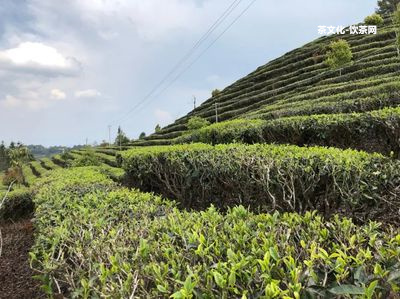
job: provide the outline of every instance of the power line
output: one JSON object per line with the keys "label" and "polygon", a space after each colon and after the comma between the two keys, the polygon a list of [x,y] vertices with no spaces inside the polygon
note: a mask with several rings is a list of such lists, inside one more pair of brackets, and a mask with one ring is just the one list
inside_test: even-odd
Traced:
{"label": "power line", "polygon": [[[240,17],[244,15],[244,13],[258,0],[253,0],[228,26],[225,30],[220,33],[211,43],[208,47],[203,50],[194,60],[175,77],[174,78],[170,83],[161,90],[158,94],[148,101],[148,103],[155,99],[159,96],[165,91],[174,83],[188,70],[210,49],[234,24],[240,19]],[[141,106],[138,110],[139,110],[145,107]],[[138,105],[136,106],[140,106],[141,103]],[[141,102],[143,103],[146,101]]]}
{"label": "power line", "polygon": [[243,0],[234,0],[218,19],[214,22],[211,26],[195,44],[177,63],[172,69],[171,71],[167,73],[164,77],[142,100],[133,107],[122,117],[114,122],[114,124],[128,116],[132,112],[144,101],[149,98],[152,94],[156,92],[158,88],[162,86],[172,74],[180,68],[184,62],[186,62],[192,55],[201,45],[225,20],[236,8]]}

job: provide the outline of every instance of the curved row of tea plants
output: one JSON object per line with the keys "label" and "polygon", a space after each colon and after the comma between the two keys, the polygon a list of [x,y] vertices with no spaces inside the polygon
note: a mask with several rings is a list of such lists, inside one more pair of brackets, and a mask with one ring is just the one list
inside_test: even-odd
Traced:
{"label": "curved row of tea plants", "polygon": [[175,143],[186,143],[197,142],[217,144],[237,142],[252,143],[286,143],[298,145],[315,145],[357,149],[372,152],[378,152],[400,158],[400,107],[379,110],[366,113],[336,114],[301,116],[282,118],[269,121],[240,119],[213,124],[172,140]]}
{"label": "curved row of tea plants", "polygon": [[360,226],[355,225],[350,219],[335,216],[327,221],[313,212],[307,212],[302,216],[293,213],[253,214],[241,206],[233,208],[222,214],[212,207],[202,212],[191,212],[178,210],[174,203],[153,195],[118,187],[94,167],[54,171],[49,177],[40,180],[35,198],[36,210],[36,242],[30,254],[33,267],[38,270],[44,289],[49,296],[59,293],[71,298],[189,298],[193,297],[238,298],[317,298],[365,296],[364,298],[388,298],[400,292],[400,232],[389,227],[382,229],[379,223],[373,222]]}
{"label": "curved row of tea plants", "polygon": [[385,219],[385,221],[397,221],[400,204],[400,162],[377,154],[369,154],[352,150],[341,150],[333,148],[257,144],[253,145],[234,144],[224,145],[192,144],[186,145],[139,147],[120,153],[119,161],[127,174],[127,181],[133,186],[145,191],[153,191],[168,198],[177,199],[184,208],[204,208],[212,204],[222,209],[239,204],[263,211],[273,211],[277,210],[302,212],[315,209],[326,215],[341,213],[359,219]]}

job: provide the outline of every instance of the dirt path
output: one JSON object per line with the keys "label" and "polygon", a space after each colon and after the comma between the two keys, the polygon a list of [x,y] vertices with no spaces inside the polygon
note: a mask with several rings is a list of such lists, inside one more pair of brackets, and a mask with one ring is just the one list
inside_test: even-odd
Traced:
{"label": "dirt path", "polygon": [[0,298],[17,299],[43,298],[43,295],[39,291],[39,282],[32,278],[33,272],[30,268],[28,253],[33,243],[33,225],[29,219],[27,219],[12,223],[0,224],[3,241],[2,254],[0,258]]}

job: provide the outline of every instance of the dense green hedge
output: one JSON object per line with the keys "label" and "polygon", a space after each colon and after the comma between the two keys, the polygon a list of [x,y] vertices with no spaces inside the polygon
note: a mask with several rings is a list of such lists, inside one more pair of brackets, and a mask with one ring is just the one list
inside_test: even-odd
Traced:
{"label": "dense green hedge", "polygon": [[376,154],[330,148],[286,146],[280,145],[243,145],[237,144],[212,146],[204,144],[183,145],[137,148],[121,153],[122,166],[127,173],[129,182],[134,186],[146,191],[154,191],[169,198],[177,199],[185,208],[203,208],[213,204],[220,208],[241,204],[265,211],[281,210],[303,212],[314,208],[327,215],[340,212],[361,219],[376,219],[382,217],[388,220],[398,219],[400,174],[400,163]]}
{"label": "dense green hedge", "polygon": [[126,189],[115,189],[115,185],[94,168],[79,168],[53,172],[51,177],[44,179],[35,198],[36,208],[36,237],[35,244],[30,254],[33,267],[37,269],[45,290],[49,295],[61,292],[68,298],[188,298],[328,298],[337,297],[390,298],[400,291],[400,232],[390,228],[382,229],[379,223],[371,222],[363,226],[356,226],[351,220],[335,216],[326,221],[314,212],[309,212],[302,216],[295,214],[254,214],[239,206],[221,214],[212,207],[202,212],[188,212],[178,210],[173,202],[165,201],[156,196]]}
{"label": "dense green hedge", "polygon": [[42,158],[41,161],[42,165],[46,168],[51,169],[56,169],[60,168],[60,166],[56,164],[49,158]]}
{"label": "dense green hedge", "polygon": [[[34,207],[32,201],[32,189],[22,186],[17,186],[14,190],[7,194],[7,196],[2,205],[0,209],[0,222],[5,221],[13,221],[17,220],[22,217],[32,216],[31,215],[33,212]],[[2,202],[3,198],[6,194],[6,192],[0,192],[0,203]]]}
{"label": "dense green hedge", "polygon": [[298,145],[316,145],[358,149],[373,152],[380,152],[386,155],[393,155],[400,158],[400,107],[387,108],[366,113],[336,114],[301,116],[282,118],[270,121],[254,120],[233,120],[211,125],[189,133],[174,140],[177,143],[200,142],[214,144],[239,142],[250,143],[286,143]]}

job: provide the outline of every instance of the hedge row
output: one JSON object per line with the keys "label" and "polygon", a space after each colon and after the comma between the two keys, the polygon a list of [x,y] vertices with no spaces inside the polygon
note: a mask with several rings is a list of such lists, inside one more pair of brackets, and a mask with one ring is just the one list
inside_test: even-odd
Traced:
{"label": "hedge row", "polygon": [[333,114],[289,117],[269,121],[257,120],[245,120],[241,119],[223,122],[211,125],[189,133],[172,141],[176,143],[185,143],[198,142],[215,144],[239,142],[248,143],[284,143],[299,145],[315,145],[336,147],[345,149],[350,148],[391,155],[400,158],[400,107],[388,108],[365,113]]}
{"label": "hedge row", "polygon": [[369,154],[352,150],[341,150],[332,148],[273,145],[248,145],[236,144],[211,146],[206,144],[192,144],[190,145],[160,146],[132,149],[122,153],[119,159],[127,174],[127,178],[131,185],[145,191],[154,191],[168,198],[177,199],[184,208],[204,208],[212,204],[222,209],[239,204],[248,206],[255,210],[268,211],[291,211],[300,212],[316,209],[325,215],[340,213],[363,220],[384,218],[389,222],[399,218],[400,180],[400,162],[391,160],[378,154]]}
{"label": "hedge row", "polygon": [[[23,186],[19,186],[6,195],[7,196],[0,209],[0,222],[7,221],[13,221],[17,220],[22,217],[32,216],[31,215],[33,212],[34,207],[32,201],[32,190],[29,188]],[[7,192],[0,192],[0,203]]]}
{"label": "hedge row", "polygon": [[[341,79],[332,81],[326,81],[321,85],[304,90],[304,86],[310,86],[310,84],[318,84],[318,79],[313,83],[304,83],[297,82],[295,87],[283,87],[288,91],[270,91],[264,92],[260,91],[252,97],[244,93],[243,97],[237,98],[228,105],[219,107],[219,116],[221,120],[233,118],[245,114],[258,114],[260,110],[269,109],[273,108],[270,106],[281,105],[278,103],[293,102],[303,100],[310,101],[319,97],[332,97],[351,96],[352,93],[363,94],[378,94],[374,91],[379,91],[389,93],[398,92],[398,89],[392,92],[392,87],[397,88],[396,78],[391,75],[398,73],[398,69],[397,64],[381,67],[375,67],[371,69],[363,69],[352,75],[359,76],[354,78],[350,75],[343,75]],[[159,134],[159,138],[164,138],[162,135],[185,129],[184,122],[186,118],[182,118],[164,130]],[[205,118],[213,122],[215,111],[212,109],[204,109],[200,112],[195,114]],[[344,82],[348,82],[350,80],[355,81],[354,85],[361,85],[358,87],[368,87],[364,90],[358,89],[354,89],[352,85],[344,86]],[[389,77],[393,77],[391,82],[378,86],[373,85],[384,83]],[[371,79],[365,80],[375,74],[379,70],[382,74]]]}
{"label": "hedge row", "polygon": [[49,158],[42,158],[41,161],[41,163],[44,168],[51,169],[55,169],[60,168],[60,166],[56,164]]}
{"label": "hedge row", "polygon": [[313,212],[307,212],[302,216],[293,213],[253,214],[241,206],[230,209],[223,215],[212,207],[202,212],[179,211],[173,202],[168,202],[156,196],[126,189],[116,189],[113,183],[93,168],[77,168],[53,172],[51,177],[44,179],[35,198],[36,207],[36,240],[30,256],[32,265],[37,269],[45,290],[50,297],[59,293],[72,298],[194,298],[322,298],[363,296],[367,298],[391,298],[400,291],[400,231],[390,228],[382,229],[380,223],[372,222],[358,227],[349,219],[336,216],[327,221]]}

